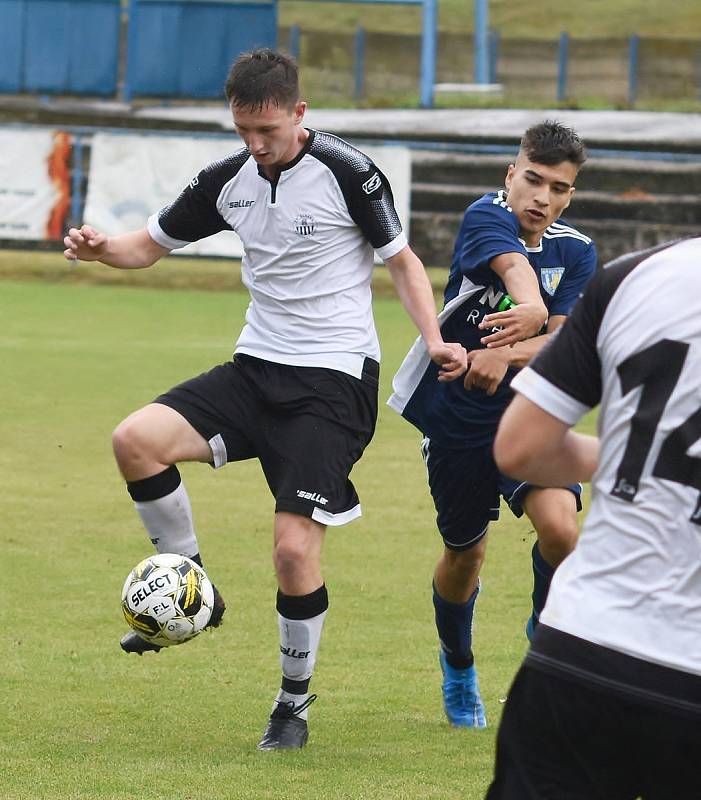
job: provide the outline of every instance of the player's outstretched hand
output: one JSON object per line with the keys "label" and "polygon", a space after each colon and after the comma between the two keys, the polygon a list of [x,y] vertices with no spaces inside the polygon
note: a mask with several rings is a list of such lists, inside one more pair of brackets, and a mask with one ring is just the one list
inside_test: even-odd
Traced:
{"label": "player's outstretched hand", "polygon": [[438,380],[442,382],[452,381],[464,374],[467,368],[467,353],[464,347],[458,343],[448,343],[442,342],[432,347],[429,347],[429,354],[433,362],[439,366]]}
{"label": "player's outstretched hand", "polygon": [[479,329],[499,328],[481,339],[481,343],[491,348],[514,344],[532,337],[538,334],[547,320],[547,309],[543,303],[520,303],[505,311],[492,313],[485,316],[479,325]]}
{"label": "player's outstretched hand", "polygon": [[494,348],[472,350],[467,353],[468,369],[464,379],[464,389],[469,390],[476,388],[481,388],[490,396],[494,394],[504,377],[509,365],[509,348]]}
{"label": "player's outstretched hand", "polygon": [[108,237],[104,234],[87,225],[83,225],[79,228],[71,228],[64,240],[64,257],[69,260],[74,261],[80,260],[87,261],[97,261],[106,252],[108,244]]}

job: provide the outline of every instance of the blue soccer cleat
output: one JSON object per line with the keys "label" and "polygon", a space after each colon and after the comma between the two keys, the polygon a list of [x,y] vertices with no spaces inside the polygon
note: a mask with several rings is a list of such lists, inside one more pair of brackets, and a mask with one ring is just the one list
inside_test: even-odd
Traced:
{"label": "blue soccer cleat", "polygon": [[443,651],[440,650],[440,663],[443,676],[442,688],[444,709],[450,724],[457,727],[486,728],[487,724],[485,709],[481,698],[476,671],[474,664],[466,669],[456,669],[448,664]]}

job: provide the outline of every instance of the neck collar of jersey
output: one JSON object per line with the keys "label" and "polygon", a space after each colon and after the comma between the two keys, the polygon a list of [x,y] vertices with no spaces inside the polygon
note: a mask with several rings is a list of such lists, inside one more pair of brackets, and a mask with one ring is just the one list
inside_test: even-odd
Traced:
{"label": "neck collar of jersey", "polygon": [[522,244],[527,252],[535,253],[538,252],[542,252],[543,247],[542,242],[542,238],[536,247],[531,247],[527,246],[525,240],[519,237],[519,240]]}
{"label": "neck collar of jersey", "polygon": [[[316,131],[312,129],[306,129],[309,134],[303,146],[296,156],[291,161],[277,167],[274,179],[276,181],[282,172],[290,169],[297,165],[309,151],[314,139]],[[271,179],[264,171],[262,166],[258,163],[257,168],[258,174],[269,182]]]}

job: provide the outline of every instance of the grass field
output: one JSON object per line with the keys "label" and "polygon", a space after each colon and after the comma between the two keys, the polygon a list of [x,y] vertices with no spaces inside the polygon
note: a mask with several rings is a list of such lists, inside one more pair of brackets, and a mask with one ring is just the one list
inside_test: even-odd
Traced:
{"label": "grass field", "polygon": [[[629,107],[625,69],[630,35],[638,34],[643,42],[638,70],[640,80],[634,109],[692,113],[700,110],[694,66],[697,55],[694,51],[695,32],[701,30],[701,4],[696,0],[681,0],[667,5],[653,0],[594,0],[575,4],[546,0],[535,3],[516,3],[505,0],[489,0],[489,27],[500,35],[497,80],[503,84],[503,92],[483,95],[472,92],[438,93],[434,99],[437,108],[570,108],[594,110]],[[288,30],[296,25],[301,32],[302,89],[314,107],[418,107],[420,99],[413,75],[418,77],[416,42],[368,39],[364,96],[356,100],[353,85],[352,42],[328,37],[335,34],[351,34],[359,27],[372,34],[418,35],[422,29],[422,7],[376,2],[330,2],[326,0],[289,0],[279,5],[282,47],[288,47]],[[469,0],[438,0],[438,29],[443,34],[470,36],[474,28],[474,3]],[[457,71],[446,77],[439,57],[438,82],[469,82],[472,71],[472,55],[460,55],[460,45],[442,38],[438,49]],[[568,70],[569,78],[567,98],[557,101],[557,54],[554,48],[562,32],[568,32],[572,41]],[[590,58],[582,53],[582,43],[596,41],[608,52],[608,58]],[[679,65],[673,66],[668,56],[678,51]],[[517,80],[516,75],[533,76],[532,82]],[[612,84],[607,79],[609,75],[617,77]]]}
{"label": "grass field", "polygon": [[[489,0],[489,25],[507,38],[541,39],[554,40],[563,30],[578,38],[625,38],[636,32],[642,36],[692,38],[701,27],[701,7],[697,0],[679,0],[669,5],[654,0],[594,0],[573,4],[562,3],[557,0],[540,0],[536,3],[515,3],[510,0]],[[297,24],[304,30],[350,31],[362,24],[367,30],[401,33],[418,33],[421,28],[421,12],[419,8],[404,7],[400,10],[391,6],[344,3],[337,3],[289,0],[280,4],[280,24],[286,26]],[[472,0],[438,0],[440,30],[467,33],[473,31],[474,13]]]}
{"label": "grass field", "polygon": [[[490,725],[487,731],[452,731],[443,720],[430,590],[432,566],[440,548],[414,430],[383,405],[376,437],[353,476],[365,508],[362,520],[328,534],[324,568],[331,604],[313,686],[320,698],[310,712],[310,745],[300,753],[267,754],[255,752],[279,678],[273,574],[270,559],[272,501],[255,462],[238,463],[216,473],[198,464],[181,468],[191,495],[205,563],[229,604],[225,626],[185,647],[138,659],[121,654],[117,642],[124,629],[118,596],[127,571],[151,550],[111,458],[110,430],[125,415],[177,381],[228,358],[248,301],[244,293],[61,283],[57,257],[25,255],[28,260],[56,262],[31,281],[10,280],[12,256],[0,259],[0,373],[3,392],[0,426],[1,546],[4,557],[0,632],[2,695],[0,738],[0,797],[4,800],[98,798],[246,800],[431,798],[471,800],[482,797],[491,775],[495,734],[503,698],[526,646],[523,630],[529,607],[531,530],[506,514],[493,529],[476,620],[475,646]],[[381,401],[388,397],[390,377],[415,334],[396,300],[380,296],[375,307],[385,357]],[[167,277],[171,262],[158,268]]]}

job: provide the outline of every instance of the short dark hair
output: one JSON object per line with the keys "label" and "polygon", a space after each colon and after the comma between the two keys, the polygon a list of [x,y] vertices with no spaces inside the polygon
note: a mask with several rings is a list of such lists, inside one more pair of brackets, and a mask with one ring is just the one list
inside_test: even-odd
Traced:
{"label": "short dark hair", "polygon": [[579,137],[574,130],[556,121],[547,120],[529,128],[525,133],[521,141],[520,147],[530,161],[546,165],[553,165],[568,161],[576,165],[578,169],[586,161],[586,150]]}
{"label": "short dark hair", "polygon": [[265,47],[241,54],[230,68],[225,85],[225,94],[228,102],[236,107],[260,110],[266,105],[271,104],[281,107],[292,108],[299,101],[299,89],[298,68],[294,58]]}

